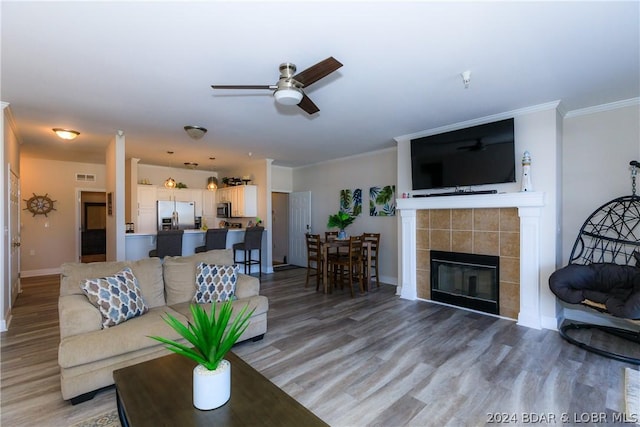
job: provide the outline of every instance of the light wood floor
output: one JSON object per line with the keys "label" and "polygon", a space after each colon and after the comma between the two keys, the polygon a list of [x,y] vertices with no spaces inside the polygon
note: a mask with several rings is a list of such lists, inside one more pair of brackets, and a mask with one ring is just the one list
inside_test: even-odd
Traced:
{"label": "light wood floor", "polygon": [[[332,426],[471,426],[491,424],[490,413],[504,413],[512,423],[492,423],[506,425],[524,425],[526,420],[523,414],[551,415],[559,426],[565,413],[571,426],[578,416],[581,425],[596,425],[584,421],[582,414],[601,413],[611,425],[615,413],[623,412],[623,367],[636,367],[588,353],[563,341],[556,332],[534,330],[518,326],[514,322],[433,304],[401,300],[394,295],[395,287],[384,285],[366,295],[351,299],[345,289],[330,295],[315,293],[315,286],[304,287],[304,269],[293,269],[262,276],[262,293],[269,297],[268,331],[263,341],[238,344],[233,351]],[[111,389],[100,393],[93,400],[74,406],[62,400],[59,388],[57,349],[59,339],[57,311],[58,278],[50,277],[23,279],[23,290],[14,309],[9,331],[1,334],[1,426],[65,426],[115,408],[115,392]]]}

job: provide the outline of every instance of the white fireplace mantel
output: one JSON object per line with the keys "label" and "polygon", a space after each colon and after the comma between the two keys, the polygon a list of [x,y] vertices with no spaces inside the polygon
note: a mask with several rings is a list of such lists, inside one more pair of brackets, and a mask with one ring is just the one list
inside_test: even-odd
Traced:
{"label": "white fireplace mantel", "polygon": [[518,317],[518,324],[532,328],[541,329],[539,278],[540,274],[540,217],[544,203],[544,192],[518,192],[514,193],[480,194],[453,196],[405,198],[396,200],[401,219],[401,240],[400,255],[401,277],[399,293],[403,299],[417,300],[416,245],[416,210],[439,209],[507,208],[517,208],[520,219],[520,309]]}

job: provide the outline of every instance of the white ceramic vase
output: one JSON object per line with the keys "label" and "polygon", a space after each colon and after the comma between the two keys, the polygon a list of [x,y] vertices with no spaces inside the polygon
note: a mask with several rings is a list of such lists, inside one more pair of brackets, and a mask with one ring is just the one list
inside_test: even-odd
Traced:
{"label": "white ceramic vase", "polygon": [[222,360],[216,370],[211,371],[200,365],[196,366],[193,371],[193,403],[196,408],[202,410],[209,410],[217,408],[225,404],[230,399],[231,385],[231,364],[226,360]]}

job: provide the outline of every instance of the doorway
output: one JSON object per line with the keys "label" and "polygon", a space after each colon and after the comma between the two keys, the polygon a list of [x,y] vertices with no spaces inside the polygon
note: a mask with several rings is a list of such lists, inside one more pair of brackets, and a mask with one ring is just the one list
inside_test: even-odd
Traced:
{"label": "doorway", "polygon": [[106,261],[106,218],[107,214],[106,197],[106,192],[86,191],[82,191],[80,198],[81,213],[80,216],[81,222],[80,226],[81,230],[81,248],[80,259],[82,263]]}

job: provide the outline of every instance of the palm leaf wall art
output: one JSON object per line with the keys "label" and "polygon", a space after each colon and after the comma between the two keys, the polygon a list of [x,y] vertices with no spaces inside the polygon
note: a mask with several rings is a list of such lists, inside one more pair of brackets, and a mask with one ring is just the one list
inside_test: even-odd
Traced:
{"label": "palm leaf wall art", "polygon": [[369,188],[369,208],[370,216],[395,216],[396,205],[395,202],[395,185],[389,185],[387,186],[374,186]]}
{"label": "palm leaf wall art", "polygon": [[362,189],[345,189],[340,191],[340,211],[347,213],[354,217],[359,216],[362,212]]}

